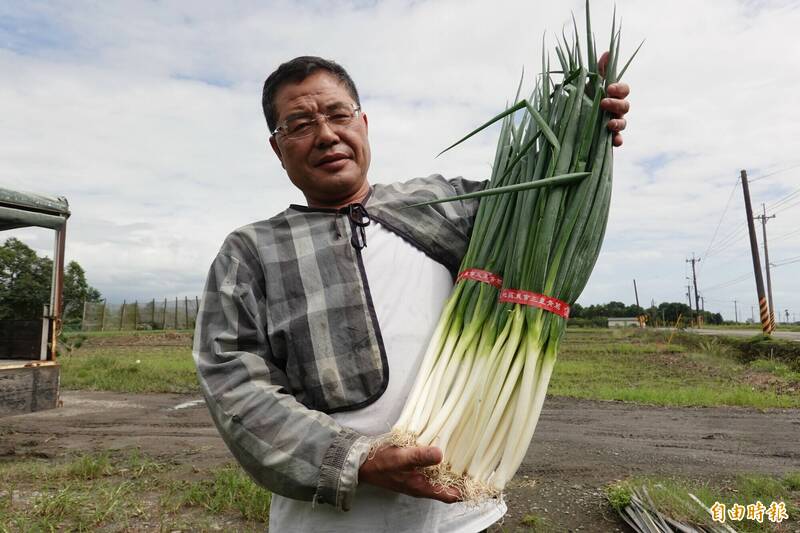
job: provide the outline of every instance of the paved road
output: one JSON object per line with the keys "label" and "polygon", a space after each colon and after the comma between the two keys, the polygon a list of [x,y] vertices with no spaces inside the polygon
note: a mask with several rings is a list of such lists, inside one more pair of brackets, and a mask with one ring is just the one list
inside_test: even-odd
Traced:
{"label": "paved road", "polygon": [[[696,329],[688,328],[684,331],[704,335],[715,335],[734,336],[751,337],[758,334],[758,331],[753,329]],[[800,332],[794,331],[785,331],[775,330],[772,335],[776,338],[789,340],[800,341]]]}

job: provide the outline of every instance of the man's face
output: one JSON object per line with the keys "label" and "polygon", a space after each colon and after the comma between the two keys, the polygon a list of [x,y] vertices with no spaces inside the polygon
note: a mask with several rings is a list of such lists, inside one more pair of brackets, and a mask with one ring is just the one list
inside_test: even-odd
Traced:
{"label": "man's face", "polygon": [[[346,126],[332,126],[322,119],[311,135],[298,139],[287,138],[280,132],[270,138],[270,143],[292,182],[303,192],[310,206],[327,207],[337,207],[349,202],[361,200],[358,196],[368,190],[367,173],[370,162],[367,117],[362,114]],[[277,123],[281,124],[287,117],[308,113],[323,113],[337,106],[356,104],[345,87],[336,77],[325,71],[317,71],[299,83],[289,83],[279,88],[273,103],[277,117]]]}

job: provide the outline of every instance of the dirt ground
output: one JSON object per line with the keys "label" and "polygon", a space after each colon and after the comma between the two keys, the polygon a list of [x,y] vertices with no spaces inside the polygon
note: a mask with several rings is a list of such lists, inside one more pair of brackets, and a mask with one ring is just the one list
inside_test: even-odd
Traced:
{"label": "dirt ground", "polygon": [[[507,531],[515,531],[526,514],[538,514],[556,531],[626,531],[606,505],[602,489],[608,483],[631,475],[654,473],[678,475],[700,480],[727,480],[738,472],[781,473],[800,469],[800,410],[761,410],[734,408],[661,408],[622,403],[550,398],[546,403],[533,443],[507,497],[509,512],[503,524]],[[193,396],[170,394],[130,394],[67,391],[63,395],[63,408],[33,414],[0,419],[0,455],[56,457],[69,453],[138,448],[152,457],[211,468],[232,459],[212,424],[204,405]]]}

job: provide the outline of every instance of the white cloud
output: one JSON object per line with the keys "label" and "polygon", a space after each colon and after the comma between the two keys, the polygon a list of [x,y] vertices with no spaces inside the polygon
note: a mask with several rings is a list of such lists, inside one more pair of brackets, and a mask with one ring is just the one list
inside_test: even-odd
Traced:
{"label": "white cloud", "polygon": [[[0,99],[4,104],[0,133],[0,182],[8,186],[68,196],[73,210],[67,254],[84,265],[91,281],[111,298],[145,298],[199,293],[206,267],[226,232],[242,224],[271,215],[302,198],[290,185],[266,143],[266,128],[260,113],[260,84],[277,63],[303,53],[335,58],[348,68],[359,86],[369,118],[373,152],[372,181],[388,181],[436,172],[479,178],[487,176],[495,142],[489,133],[436,160],[436,152],[499,110],[512,94],[524,66],[528,81],[540,70],[541,35],[559,33],[573,9],[580,22],[584,3],[484,2],[472,1],[390,2],[284,2],[221,4],[216,2],[21,4],[0,8],[0,70],[11,74],[0,79]],[[704,254],[742,167],[755,177],[800,163],[794,147],[800,135],[800,110],[793,104],[800,77],[792,61],[800,55],[800,45],[793,36],[800,22],[797,2],[649,2],[617,1],[623,24],[623,49],[629,54],[645,36],[647,42],[625,78],[632,86],[630,124],[624,148],[616,152],[615,189],[606,245],[581,302],[633,301],[632,278],[640,280],[640,300],[683,301],[687,256]],[[712,287],[752,269],[747,242],[741,238],[701,261],[700,285]],[[772,262],[800,256],[800,233],[780,238],[800,226],[800,205],[782,210],[768,224]],[[773,203],[800,187],[800,167],[752,183],[753,204]],[[799,263],[774,269],[776,305],[800,312]],[[748,306],[756,299],[752,280],[707,294],[706,307],[732,317],[734,298]],[[741,188],[737,188],[721,223],[717,243],[744,222]],[[599,41],[605,42],[613,4],[605,0],[593,2],[593,20]],[[49,238],[23,231],[39,249],[50,249]]]}

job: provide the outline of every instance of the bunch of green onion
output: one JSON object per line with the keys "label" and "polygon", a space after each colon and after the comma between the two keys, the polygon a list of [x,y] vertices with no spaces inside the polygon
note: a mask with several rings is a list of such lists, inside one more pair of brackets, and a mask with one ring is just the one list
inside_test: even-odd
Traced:
{"label": "bunch of green onion", "polygon": [[[614,16],[605,79],[597,71],[597,56],[586,2],[587,59],[582,56],[576,23],[571,43],[565,39],[555,48],[562,70],[551,72],[546,52],[542,58],[542,74],[531,97],[515,104],[447,149],[455,146],[497,121],[503,121],[488,189],[443,201],[482,197],[462,269],[478,268],[502,276],[502,288],[523,289],[574,304],[589,279],[603,240],[609,208],[612,183],[612,135],[606,126],[611,117],[599,107],[608,85],[619,80],[631,60],[618,73],[619,35]],[[443,450],[443,462],[428,473],[434,483],[459,488],[466,499],[477,500],[500,493],[519,467],[529,446],[540,414],[566,322],[562,317],[534,306],[499,302],[497,286],[465,278],[457,283],[443,311],[402,414],[392,430],[391,442],[397,445],[437,445]]]}

